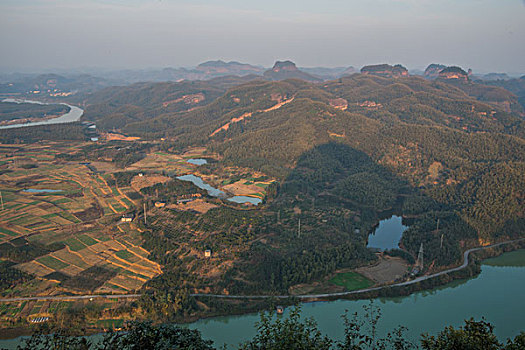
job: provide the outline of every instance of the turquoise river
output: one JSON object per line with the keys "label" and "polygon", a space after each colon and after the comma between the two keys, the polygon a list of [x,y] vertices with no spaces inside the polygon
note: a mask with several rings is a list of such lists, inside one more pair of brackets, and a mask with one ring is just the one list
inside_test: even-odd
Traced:
{"label": "turquoise river", "polygon": [[[464,320],[473,317],[478,320],[483,317],[495,326],[495,332],[500,340],[515,336],[525,328],[525,250],[521,249],[484,261],[479,276],[467,280],[457,281],[430,291],[418,292],[406,297],[382,298],[374,300],[374,304],[380,307],[383,315],[379,325],[379,332],[384,333],[401,324],[409,329],[408,336],[413,340],[418,341],[422,332],[436,333],[448,325],[461,326]],[[232,350],[240,342],[250,339],[256,332],[254,325],[259,319],[259,314],[247,314],[249,315],[220,317],[201,320],[186,326],[201,331],[204,338],[213,340],[215,346],[219,347],[227,343]],[[313,317],[317,322],[321,331],[333,338],[341,338],[343,334],[343,325],[341,317],[345,311],[362,313],[362,306],[368,304],[367,300],[350,301],[339,300],[331,302],[303,303],[301,307],[303,317]],[[14,349],[20,343],[20,338],[8,340],[0,340],[0,348]],[[285,316],[290,311],[286,309]]]}

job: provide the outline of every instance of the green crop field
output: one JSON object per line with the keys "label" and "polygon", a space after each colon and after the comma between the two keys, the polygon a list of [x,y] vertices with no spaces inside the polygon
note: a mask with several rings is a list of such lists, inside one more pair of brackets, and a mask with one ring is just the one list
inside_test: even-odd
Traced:
{"label": "green crop field", "polygon": [[86,245],[85,245],[79,241],[74,237],[73,237],[64,241],[65,244],[73,251],[78,251],[83,249],[86,248]]}
{"label": "green crop field", "polygon": [[45,256],[38,259],[36,260],[39,262],[48,267],[52,269],[57,270],[67,267],[69,265],[51,256]]}
{"label": "green crop field", "polygon": [[362,275],[354,272],[347,272],[345,273],[339,273],[329,280],[329,282],[336,285],[345,287],[345,289],[349,291],[363,289],[371,286],[375,283]]}
{"label": "green crop field", "polygon": [[135,255],[126,250],[116,251],[115,255],[120,258],[131,262],[135,262],[133,261],[137,259],[133,259],[136,258]]}
{"label": "green crop field", "polygon": [[91,237],[83,234],[75,237],[81,242],[88,246],[95,245],[93,244],[99,243]]}
{"label": "green crop field", "polygon": [[15,237],[19,235],[18,234],[10,230],[3,228],[0,227],[0,232],[5,234],[11,236]]}

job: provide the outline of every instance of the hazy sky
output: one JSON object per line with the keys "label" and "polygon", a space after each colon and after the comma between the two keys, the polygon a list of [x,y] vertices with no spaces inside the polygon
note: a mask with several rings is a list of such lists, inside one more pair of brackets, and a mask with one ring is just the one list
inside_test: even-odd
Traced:
{"label": "hazy sky", "polygon": [[0,0],[0,69],[5,70],[34,70],[54,68],[70,69],[80,67],[133,68],[193,66],[201,62],[212,59],[232,60],[268,66],[278,59],[291,59],[301,66],[360,66],[375,63],[401,63],[410,68],[422,68],[433,62],[458,65],[480,71],[525,72],[525,0],[186,0]]}

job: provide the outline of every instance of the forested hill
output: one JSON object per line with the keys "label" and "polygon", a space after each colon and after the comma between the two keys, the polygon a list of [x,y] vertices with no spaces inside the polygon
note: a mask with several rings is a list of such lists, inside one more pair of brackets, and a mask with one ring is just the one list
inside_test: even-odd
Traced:
{"label": "forested hill", "polygon": [[244,77],[229,76],[203,81],[166,82],[162,83],[138,83],[122,87],[111,87],[89,94],[75,97],[77,103],[82,103],[86,106],[83,119],[96,122],[98,127],[104,130],[123,127],[131,123],[151,120],[158,116],[167,114],[172,115],[182,111],[186,111],[208,104],[225,93],[228,88],[256,79],[256,76],[249,75]]}
{"label": "forested hill", "polygon": [[[222,96],[203,107],[180,113],[180,110],[172,112],[160,109],[160,102],[151,114],[151,109],[147,119],[128,123],[123,127],[123,131],[143,136],[176,138],[180,142],[208,144],[209,142],[246,134],[244,130],[254,128],[260,131],[258,124],[269,119],[268,115],[278,117],[284,112],[289,116],[304,108],[312,111],[316,108],[320,108],[331,114],[338,113],[339,117],[332,118],[339,122],[346,119],[343,115],[355,114],[390,125],[396,124],[439,126],[468,133],[485,132],[496,132],[523,137],[523,118],[519,116],[522,110],[515,95],[503,89],[474,83],[454,84],[438,81],[429,81],[416,77],[392,79],[368,75],[354,75],[320,85],[297,80],[290,80],[279,82],[254,81],[234,87]],[[210,134],[233,119],[241,116],[245,113],[253,113],[252,117],[247,118],[210,138]],[[261,112],[293,96],[294,101],[268,113]],[[182,95],[188,92],[182,87],[177,87]],[[265,117],[260,119],[254,115],[262,113]],[[197,93],[199,86],[189,93]],[[86,113],[90,115],[91,110],[88,106]],[[496,89],[498,93],[488,93]],[[338,133],[334,128],[331,133]]]}
{"label": "forested hill", "polygon": [[[312,200],[337,188],[348,192],[365,190],[370,191],[379,183],[394,199],[408,192],[416,196],[402,204],[405,211],[417,215],[431,215],[432,219],[419,221],[412,233],[406,235],[406,246],[415,253],[421,241],[431,242],[434,236],[424,238],[435,224],[436,214],[428,214],[423,208],[437,210],[450,231],[450,249],[447,257],[437,258],[437,264],[448,264],[460,257],[459,243],[475,236],[485,241],[494,239],[496,235],[519,234],[523,228],[523,199],[525,195],[525,125],[516,96],[505,90],[470,82],[450,84],[444,81],[430,81],[417,77],[388,78],[357,74],[322,84],[314,84],[299,80],[272,82],[256,80],[227,89],[200,82],[169,85],[131,86],[142,89],[135,98],[131,93],[121,93],[138,112],[134,115],[121,109],[100,119],[98,124],[113,123],[116,112],[126,116],[118,126],[126,133],[153,140],[164,138],[175,147],[204,146],[223,157],[222,164],[240,165],[256,169],[286,182],[295,171],[299,160],[315,148],[324,144],[343,144],[351,150],[362,153],[404,183],[405,190],[390,188],[388,176],[356,174],[349,170],[332,185],[319,187]],[[325,169],[324,162],[310,162],[308,173],[317,174],[324,170],[328,179],[335,169]],[[206,98],[192,106],[178,100],[184,96],[203,93]],[[390,206],[377,202],[358,204],[358,208],[371,208],[376,213]],[[163,87],[172,94],[169,98],[157,91]],[[486,92],[494,89],[503,93],[494,96]],[[92,116],[93,107],[87,107],[88,118]],[[299,205],[296,198],[288,206]],[[170,100],[178,102],[164,106]],[[378,181],[368,181],[379,176]]]}
{"label": "forested hill", "polygon": [[502,80],[497,80],[487,81],[483,83],[493,86],[498,86],[503,88],[511,92],[516,95],[521,106],[525,109],[525,76],[515,79]]}

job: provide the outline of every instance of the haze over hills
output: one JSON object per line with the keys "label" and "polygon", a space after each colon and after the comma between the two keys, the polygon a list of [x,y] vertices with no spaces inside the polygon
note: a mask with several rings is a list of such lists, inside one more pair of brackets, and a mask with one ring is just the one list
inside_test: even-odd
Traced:
{"label": "haze over hills", "polygon": [[5,0],[0,2],[0,301],[0,347],[27,349],[173,348],[178,349],[326,350],[339,349],[512,350],[525,348],[525,116],[524,1],[478,0],[425,1],[403,0],[250,1],[184,0]]}
{"label": "haze over hills", "polygon": [[[356,73],[356,69],[351,66],[331,68],[321,67],[308,68],[298,67],[291,61],[276,62],[273,68],[269,69],[235,61],[227,62],[220,60],[204,62],[192,68],[165,68],[161,70],[131,70],[95,72],[88,74],[23,74],[13,73],[0,75],[0,93],[6,96],[10,94],[35,94],[35,97],[49,97],[52,93],[56,97],[62,97],[81,92],[89,92],[112,86],[120,86],[138,82],[188,81],[205,80],[229,76],[243,77],[244,81],[259,78],[271,80],[281,80],[293,78],[314,82],[327,81]],[[408,76],[408,70],[401,65],[381,64],[366,66],[361,69],[362,74],[372,74],[386,77],[397,76]],[[422,75],[430,79],[436,78],[448,66],[437,64],[430,64]],[[490,73],[481,76],[469,75],[472,79],[489,81],[498,80],[512,80],[506,73]]]}

